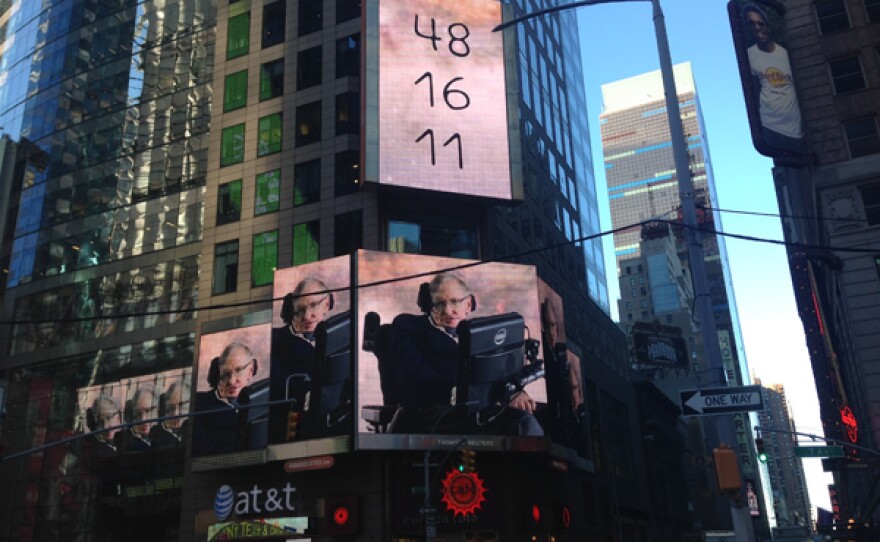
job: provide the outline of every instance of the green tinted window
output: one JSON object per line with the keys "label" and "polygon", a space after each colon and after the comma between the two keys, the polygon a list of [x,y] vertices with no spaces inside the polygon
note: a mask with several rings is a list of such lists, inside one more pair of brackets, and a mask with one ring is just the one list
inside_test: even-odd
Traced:
{"label": "green tinted window", "polygon": [[275,114],[260,118],[258,128],[258,145],[257,156],[263,156],[281,151],[282,141],[282,113]]}
{"label": "green tinted window", "polygon": [[225,166],[242,162],[244,157],[244,137],[245,123],[236,125],[222,129],[221,144],[221,166]]}
{"label": "green tinted window", "polygon": [[250,13],[242,13],[242,14],[230,17],[228,21],[227,52],[227,59],[235,58],[248,53],[249,49]]}
{"label": "green tinted window", "polygon": [[224,111],[229,111],[240,108],[245,106],[247,101],[247,69],[230,75],[225,78],[224,101]]}
{"label": "green tinted window", "polygon": [[254,215],[260,215],[278,211],[280,202],[280,183],[281,171],[279,169],[257,175],[256,180],[255,208]]}
{"label": "green tinted window", "polygon": [[273,283],[274,272],[277,266],[278,252],[278,230],[272,231],[254,235],[253,240],[252,281],[253,286],[259,286]]}
{"label": "green tinted window", "polygon": [[319,259],[319,222],[317,220],[309,222],[295,225],[293,231],[293,265],[299,265],[316,261]]}

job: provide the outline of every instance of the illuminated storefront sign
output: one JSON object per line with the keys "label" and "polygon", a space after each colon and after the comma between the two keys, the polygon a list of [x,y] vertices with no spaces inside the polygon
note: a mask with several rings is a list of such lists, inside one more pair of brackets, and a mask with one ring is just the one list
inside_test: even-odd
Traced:
{"label": "illuminated storefront sign", "polygon": [[277,537],[281,538],[304,533],[309,526],[309,517],[286,517],[282,518],[269,518],[247,521],[217,523],[208,527],[208,541],[259,539]]}
{"label": "illuminated storefront sign", "polygon": [[215,497],[214,509],[218,520],[223,521],[230,517],[232,512],[241,517],[257,514],[280,512],[295,512],[297,508],[293,501],[293,496],[297,489],[288,482],[283,487],[263,489],[255,484],[247,491],[236,491],[228,485],[224,485],[219,488]]}

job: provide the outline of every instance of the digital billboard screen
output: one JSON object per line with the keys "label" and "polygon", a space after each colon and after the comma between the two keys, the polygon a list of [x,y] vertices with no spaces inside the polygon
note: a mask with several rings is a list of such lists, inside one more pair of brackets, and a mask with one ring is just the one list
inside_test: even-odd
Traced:
{"label": "digital billboard screen", "polygon": [[[274,402],[283,401],[271,406],[268,423],[269,444],[295,443],[278,452],[288,458],[307,453],[304,446],[297,444],[318,439],[333,439],[326,451],[338,451],[348,448],[352,431],[353,369],[351,314],[351,257],[344,256],[275,271],[274,302],[271,335],[271,368],[269,397]],[[313,442],[310,446],[311,453],[319,449]],[[346,437],[341,445],[335,437]]]}
{"label": "digital billboard screen", "polygon": [[[461,0],[453,2],[434,0],[384,0],[367,3],[367,68],[365,78],[367,109],[366,180],[384,184],[502,199],[514,198],[511,169],[510,120],[516,117],[508,105],[503,32],[491,32],[502,20],[502,4],[491,0]],[[378,125],[378,131],[371,131],[374,122]]]}
{"label": "digital billboard screen", "polygon": [[785,38],[784,9],[780,3],[773,0],[732,0],[727,4],[754,146],[762,154],[773,157],[796,159],[808,155],[808,148],[804,133],[803,120],[795,86],[792,68]]}
{"label": "digital billboard screen", "polygon": [[[250,405],[265,401],[265,395],[260,392],[268,387],[270,349],[269,344],[270,325],[262,324],[202,335],[200,344],[198,362],[198,378],[193,406],[192,456],[198,456],[233,452],[258,447],[265,447],[265,440],[252,444],[248,442],[258,438],[254,420],[265,420],[266,407],[250,407]],[[239,408],[244,404],[249,408]]]}
{"label": "digital billboard screen", "polygon": [[541,312],[535,267],[495,262],[469,266],[472,262],[450,258],[360,251],[358,261],[358,289],[357,322],[362,340],[358,350],[358,447],[376,449],[411,449],[435,445],[452,435],[479,435],[488,446],[510,446],[514,449],[537,449],[545,437],[547,390],[541,358]]}

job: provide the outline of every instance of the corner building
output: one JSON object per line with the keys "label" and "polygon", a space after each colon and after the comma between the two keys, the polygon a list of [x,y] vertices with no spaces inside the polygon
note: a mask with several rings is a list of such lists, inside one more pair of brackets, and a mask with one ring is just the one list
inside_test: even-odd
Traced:
{"label": "corner building", "polygon": [[[424,532],[423,519],[409,495],[419,498],[421,453],[355,451],[335,454],[332,469],[297,472],[280,449],[269,460],[259,451],[190,460],[186,429],[175,447],[137,450],[136,421],[187,412],[201,375],[195,366],[201,334],[271,321],[273,271],[367,249],[475,259],[503,258],[569,240],[565,247],[510,258],[537,266],[539,275],[565,299],[568,348],[580,357],[593,448],[582,458],[563,452],[480,454],[481,472],[492,491],[486,512],[475,526],[459,515],[437,529],[449,540],[515,540],[554,536],[559,540],[610,540],[616,532],[647,534],[635,519],[621,527],[621,507],[637,518],[649,505],[638,483],[618,488],[611,471],[637,472],[641,452],[628,382],[625,338],[609,318],[600,240],[577,241],[599,230],[574,14],[538,18],[516,30],[519,136],[522,140],[523,201],[511,205],[450,194],[359,184],[362,107],[364,24],[360,1],[96,1],[75,2],[0,2],[0,124],[3,128],[2,203],[8,207],[0,253],[4,266],[0,375],[6,389],[2,434],[3,455],[23,454],[0,464],[0,540],[201,540],[215,519],[215,499],[222,485],[266,491],[296,486],[296,516],[308,517],[313,539],[414,539]],[[326,510],[345,502],[356,520],[354,531],[333,533]],[[123,423],[108,454],[97,434]],[[548,5],[516,2],[504,6],[514,16]],[[187,390],[184,398],[173,394],[176,381]],[[69,443],[38,449],[68,437]]]}
{"label": "corner building", "polygon": [[[880,279],[877,256],[880,192],[880,64],[877,53],[880,42],[880,6],[870,1],[834,1],[817,3],[797,0],[783,1],[785,32],[810,156],[806,163],[792,164],[777,160],[773,172],[786,241],[808,245],[788,247],[790,271],[812,366],[825,436],[874,450],[880,440],[880,388],[874,377],[880,362],[876,329],[880,304]],[[847,448],[847,457],[823,460],[824,471],[833,473],[834,485],[828,487],[835,504],[834,523],[874,524],[861,533],[866,539],[877,538],[876,524],[880,516],[877,466],[862,452]],[[829,533],[833,526],[825,524],[819,529]]]}

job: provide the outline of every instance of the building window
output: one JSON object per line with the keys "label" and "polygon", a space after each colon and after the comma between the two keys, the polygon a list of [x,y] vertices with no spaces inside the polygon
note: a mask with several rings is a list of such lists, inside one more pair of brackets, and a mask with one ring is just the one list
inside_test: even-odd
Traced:
{"label": "building window", "polygon": [[850,27],[844,0],[820,0],[815,3],[816,18],[822,35],[833,33]]}
{"label": "building window", "polygon": [[282,147],[282,113],[276,113],[259,119],[258,130],[258,143],[257,156],[263,156],[275,153],[280,152]]}
{"label": "building window", "polygon": [[260,286],[272,283],[274,272],[277,267],[278,257],[278,230],[253,235],[252,286]]}
{"label": "building window", "polygon": [[880,0],[865,0],[865,5],[869,21],[872,23],[876,23],[880,22]]}
{"label": "building window", "polygon": [[318,143],[321,139],[321,102],[318,101],[296,107],[296,123],[297,128],[296,135],[296,146],[302,146],[313,143]]}
{"label": "building window", "polygon": [[360,59],[359,44],[360,38],[359,33],[338,39],[336,43],[336,78],[348,76],[359,77],[360,73]]}
{"label": "building window", "polygon": [[244,157],[244,137],[245,123],[223,128],[221,138],[221,166],[226,166],[242,162]]}
{"label": "building window", "polygon": [[299,52],[297,58],[297,90],[301,90],[321,84],[322,79],[322,46],[317,46]]}
{"label": "building window", "polygon": [[232,182],[219,185],[218,190],[218,201],[216,223],[220,225],[240,220],[241,208],[242,182],[240,179]]}
{"label": "building window", "polygon": [[352,253],[359,249],[363,248],[362,235],[362,212],[359,210],[336,215],[334,225],[334,255],[338,256]]}
{"label": "building window", "polygon": [[295,169],[294,192],[294,206],[298,206],[316,202],[320,200],[320,159],[310,160],[296,165]]}
{"label": "building window", "polygon": [[279,59],[274,61],[266,63],[261,66],[260,79],[260,100],[263,101],[283,95],[284,85],[284,59]]}
{"label": "building window", "polygon": [[212,295],[217,295],[236,291],[237,283],[238,257],[239,244],[237,240],[216,244],[214,254],[214,272],[212,290]]}
{"label": "building window", "polygon": [[264,5],[263,12],[263,24],[262,47],[265,48],[284,42],[285,38],[286,10],[286,0],[279,0],[270,4]]}
{"label": "building window", "polygon": [[627,310],[631,310],[632,308],[632,303],[629,301],[627,301],[625,306]]}
{"label": "building window", "polygon": [[303,36],[321,30],[322,24],[323,0],[301,0],[299,3],[299,16],[298,35]]}
{"label": "building window", "polygon": [[398,252],[418,250],[418,254],[473,259],[478,258],[476,225],[472,220],[452,217],[416,217],[397,218],[389,221],[389,229],[387,242],[388,250]]}
{"label": "building window", "polygon": [[346,92],[336,96],[335,135],[339,136],[349,134],[354,135],[358,135],[360,122],[359,112],[360,98],[358,92]]}
{"label": "building window", "polygon": [[247,81],[248,73],[246,69],[229,75],[225,77],[224,98],[224,112],[234,110],[245,106],[247,101]]}
{"label": "building window", "polygon": [[293,264],[294,266],[317,261],[319,258],[319,235],[320,229],[318,220],[314,220],[306,223],[296,224],[293,229]]}
{"label": "building window", "polygon": [[865,214],[868,225],[875,225],[880,224],[880,184],[859,187],[862,199]]}
{"label": "building window", "polygon": [[417,254],[421,254],[421,229],[419,224],[415,223],[399,221],[389,221],[388,252]]}
{"label": "building window", "polygon": [[361,16],[361,0],[336,0],[336,23],[338,24]]}
{"label": "building window", "polygon": [[229,18],[228,23],[227,50],[227,59],[232,59],[247,54],[249,50],[249,37],[250,13],[246,12]]}
{"label": "building window", "polygon": [[359,151],[343,151],[335,155],[335,196],[337,197],[355,192],[359,189]]}
{"label": "building window", "polygon": [[849,56],[829,61],[830,70],[836,95],[857,90],[864,89],[866,86],[861,64],[858,55]]}
{"label": "building window", "polygon": [[254,214],[256,216],[278,211],[280,206],[280,195],[281,173],[281,169],[270,171],[256,175],[256,189]]}
{"label": "building window", "polygon": [[851,157],[855,158],[868,155],[880,153],[880,136],[878,136],[878,129],[877,122],[875,117],[863,117],[865,118],[854,119],[843,121],[844,129],[846,136]]}

